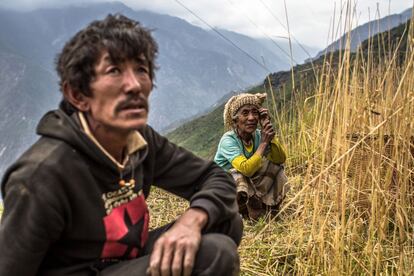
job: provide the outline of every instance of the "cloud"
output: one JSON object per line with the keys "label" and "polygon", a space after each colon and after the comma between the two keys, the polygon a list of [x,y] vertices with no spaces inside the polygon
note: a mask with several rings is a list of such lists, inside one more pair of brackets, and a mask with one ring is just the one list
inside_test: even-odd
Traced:
{"label": "cloud", "polygon": [[[302,43],[322,48],[327,45],[330,28],[334,20],[338,25],[340,12],[345,12],[347,2],[343,0],[286,0],[286,14],[285,10],[284,1],[264,0],[171,0],[122,0],[121,2],[135,9],[143,9],[179,17],[204,28],[209,28],[188,10],[187,8],[212,26],[227,29],[252,36],[261,37],[288,37],[287,20],[288,18],[290,34]],[[354,27],[357,23],[362,24],[375,18],[378,2],[380,15],[384,16],[390,13],[399,13],[413,5],[408,0],[359,0],[356,5],[354,0],[350,7],[356,7],[356,16],[354,20]],[[1,0],[1,7],[26,10],[42,7],[54,7],[72,4],[90,2],[109,2],[109,0],[74,0],[70,1],[64,0]],[[339,3],[343,3],[342,8]]]}

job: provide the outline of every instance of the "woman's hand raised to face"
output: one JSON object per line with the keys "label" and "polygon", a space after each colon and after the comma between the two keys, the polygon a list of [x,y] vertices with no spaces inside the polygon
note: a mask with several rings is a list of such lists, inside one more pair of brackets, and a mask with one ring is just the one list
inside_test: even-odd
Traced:
{"label": "woman's hand raised to face", "polygon": [[275,132],[271,123],[269,119],[266,119],[263,123],[261,130],[261,143],[265,143],[267,144],[271,142],[275,135]]}
{"label": "woman's hand raised to face", "polygon": [[268,114],[268,110],[264,108],[260,108],[259,111],[260,115],[261,133],[261,143],[269,144],[268,143],[274,138],[275,134],[272,123],[271,124],[270,118]]}
{"label": "woman's hand raised to face", "polygon": [[263,126],[261,127],[265,127],[263,125],[266,120],[266,119],[270,121],[270,117],[268,111],[268,109],[262,107],[257,111],[259,111],[260,123]]}

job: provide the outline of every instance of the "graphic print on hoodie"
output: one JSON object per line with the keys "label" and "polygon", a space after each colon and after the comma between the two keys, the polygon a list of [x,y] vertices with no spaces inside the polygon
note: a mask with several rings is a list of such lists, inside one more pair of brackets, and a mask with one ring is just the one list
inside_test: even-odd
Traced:
{"label": "graphic print on hoodie", "polygon": [[107,211],[107,215],[103,219],[106,235],[106,240],[101,255],[101,259],[130,259],[138,257],[141,249],[143,248],[147,240],[148,236],[149,212],[142,190],[135,194],[132,189],[128,189],[128,187],[124,187],[116,191],[107,193],[102,196],[105,203],[105,207]]}

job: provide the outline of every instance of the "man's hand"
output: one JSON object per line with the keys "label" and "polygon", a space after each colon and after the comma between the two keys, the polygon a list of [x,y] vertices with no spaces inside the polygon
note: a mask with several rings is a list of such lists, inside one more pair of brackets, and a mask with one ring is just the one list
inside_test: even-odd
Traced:
{"label": "man's hand", "polygon": [[196,208],[190,208],[175,222],[173,226],[158,239],[155,244],[149,262],[148,274],[152,276],[162,276],[171,275],[176,276],[183,275],[187,276],[191,275],[194,264],[196,254],[197,254],[201,240],[201,231],[208,221],[208,215],[204,210]]}

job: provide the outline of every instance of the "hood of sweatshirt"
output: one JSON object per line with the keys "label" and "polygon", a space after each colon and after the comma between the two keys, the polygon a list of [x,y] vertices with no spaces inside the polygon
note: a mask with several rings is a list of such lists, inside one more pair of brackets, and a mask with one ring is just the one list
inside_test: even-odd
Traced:
{"label": "hood of sweatshirt", "polygon": [[[43,116],[38,125],[36,131],[38,135],[60,140],[72,146],[76,150],[87,156],[99,164],[111,170],[115,173],[119,174],[119,169],[115,163],[102,151],[96,143],[92,141],[82,129],[79,119],[76,113],[69,114],[60,108],[56,110],[50,111]],[[147,151],[147,147],[143,147],[143,148],[134,153],[130,158],[133,162],[135,166],[140,164],[144,160]],[[125,169],[125,174],[132,168],[128,165]]]}

